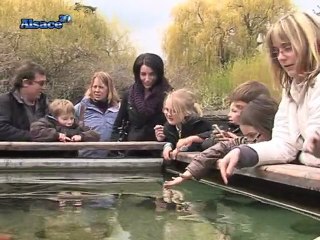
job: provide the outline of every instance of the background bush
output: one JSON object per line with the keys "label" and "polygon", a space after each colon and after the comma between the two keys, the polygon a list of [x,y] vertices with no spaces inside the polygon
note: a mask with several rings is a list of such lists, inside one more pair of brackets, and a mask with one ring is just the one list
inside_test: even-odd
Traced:
{"label": "background bush", "polygon": [[[136,52],[128,37],[128,31],[120,27],[118,22],[109,20],[101,16],[97,13],[90,12],[83,8],[75,10],[75,6],[70,1],[56,0],[41,0],[33,1],[11,0],[1,0],[0,5],[0,79],[1,83],[0,88],[1,92],[7,91],[10,86],[10,69],[15,66],[18,61],[29,59],[34,61],[44,66],[48,72],[48,78],[49,82],[48,93],[52,98],[67,98],[75,101],[83,95],[91,77],[95,71],[106,71],[110,73],[114,79],[118,89],[122,89],[129,85],[133,81],[131,70],[134,59],[136,56]],[[72,22],[65,24],[62,29],[58,30],[19,30],[20,18],[32,18],[36,20],[53,20],[57,21],[60,14],[68,14],[72,16]]]}

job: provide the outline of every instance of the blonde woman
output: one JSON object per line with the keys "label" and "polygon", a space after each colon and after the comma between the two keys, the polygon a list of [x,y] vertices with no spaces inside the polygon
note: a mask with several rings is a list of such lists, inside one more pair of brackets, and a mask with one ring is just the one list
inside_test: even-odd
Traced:
{"label": "blonde woman", "polygon": [[171,92],[168,94],[164,102],[163,111],[165,115],[167,121],[164,126],[163,131],[164,135],[164,139],[160,139],[169,142],[164,146],[163,155],[165,160],[175,159],[176,156],[179,151],[201,151],[201,143],[194,143],[187,149],[180,148],[179,150],[175,148],[178,141],[182,138],[208,131],[212,129],[211,124],[201,118],[202,112],[200,107],[198,103],[196,103],[195,95],[192,92],[185,89],[180,89]]}
{"label": "blonde woman", "polygon": [[228,177],[232,174],[235,167],[239,162],[241,166],[253,166],[257,165],[287,163],[291,162],[297,158],[301,163],[312,166],[320,167],[320,159],[301,150],[307,149],[315,132],[320,131],[320,78],[319,74],[320,70],[320,28],[319,19],[306,13],[299,12],[295,12],[286,15],[279,20],[270,28],[266,37],[266,43],[270,62],[275,79],[280,82],[283,88],[282,98],[278,111],[276,115],[272,137],[270,141],[266,142],[241,146],[233,150],[223,158],[220,164],[220,170],[225,183],[228,183]]}
{"label": "blonde woman", "polygon": [[[93,130],[94,130],[100,134],[100,141],[110,141],[112,130],[113,125],[117,116],[119,109],[119,98],[112,79],[108,73],[104,72],[96,72],[91,79],[89,87],[84,97],[79,104],[75,105],[76,114],[80,121],[83,121],[83,124]],[[102,158],[107,157],[108,152],[105,150],[101,150],[89,151],[85,150],[79,152],[79,156],[83,157]]]}

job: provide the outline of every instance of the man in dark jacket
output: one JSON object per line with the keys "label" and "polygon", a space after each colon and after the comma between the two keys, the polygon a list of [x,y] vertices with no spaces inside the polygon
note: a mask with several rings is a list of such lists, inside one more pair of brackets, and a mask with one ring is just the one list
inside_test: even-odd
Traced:
{"label": "man in dark jacket", "polygon": [[[44,68],[37,64],[32,62],[23,62],[15,71],[12,80],[13,88],[10,92],[0,95],[0,141],[32,141],[30,131],[30,124],[35,121],[45,116],[47,112],[47,97],[42,93],[45,88],[46,82],[46,76]],[[0,151],[0,156],[13,157],[17,157],[21,156],[26,157],[32,157],[37,156],[40,154],[33,151]]]}
{"label": "man in dark jacket", "polygon": [[47,97],[42,93],[45,87],[46,79],[45,70],[38,64],[31,62],[25,62],[14,71],[13,81],[14,87],[10,92],[0,95],[0,141],[31,141],[31,136],[29,131],[31,123],[39,118],[44,117],[47,111]]}

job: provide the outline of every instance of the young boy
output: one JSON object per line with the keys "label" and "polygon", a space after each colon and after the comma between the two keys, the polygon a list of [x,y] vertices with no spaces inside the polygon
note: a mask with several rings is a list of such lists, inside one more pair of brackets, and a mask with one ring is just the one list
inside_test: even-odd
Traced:
{"label": "young boy", "polygon": [[244,136],[232,139],[228,141],[220,142],[197,155],[191,163],[187,167],[185,172],[178,177],[171,181],[167,181],[164,183],[164,187],[171,187],[193,177],[199,179],[206,175],[210,169],[212,169],[217,160],[225,156],[230,150],[236,146],[243,144],[265,141],[271,139],[272,128],[273,128],[274,117],[278,107],[277,103],[270,97],[265,95],[260,95],[255,99],[248,103],[242,112],[239,120],[241,131]]}
{"label": "young boy", "polygon": [[230,127],[227,131],[219,131],[217,130],[209,131],[196,135],[190,136],[186,138],[179,140],[176,147],[179,149],[185,146],[186,147],[190,146],[193,143],[202,143],[202,149],[204,150],[212,146],[221,141],[226,141],[235,138],[242,135],[241,131],[239,127],[239,123],[240,115],[242,111],[247,104],[255,99],[260,95],[271,96],[270,92],[267,87],[263,84],[257,81],[248,81],[238,86],[229,96],[230,106],[230,110],[228,115]]}
{"label": "young boy", "polygon": [[78,124],[75,120],[75,112],[73,104],[69,100],[61,99],[55,99],[49,106],[49,114],[44,118],[42,118],[37,121],[32,123],[30,128],[32,139],[33,141],[44,142],[48,142],[59,141],[63,142],[70,141],[76,142],[85,141],[99,141],[100,136],[95,131],[91,130],[87,127],[83,127]]}

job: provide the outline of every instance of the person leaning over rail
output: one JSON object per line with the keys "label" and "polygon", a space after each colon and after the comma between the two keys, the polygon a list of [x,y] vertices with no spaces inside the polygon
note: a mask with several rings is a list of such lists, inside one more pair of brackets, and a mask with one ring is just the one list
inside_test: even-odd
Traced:
{"label": "person leaning over rail", "polygon": [[13,89],[7,93],[0,95],[0,141],[31,141],[32,139],[30,132],[30,124],[46,115],[48,108],[48,101],[46,95],[42,93],[44,92],[47,80],[45,71],[43,67],[31,61],[27,61],[22,63],[14,70],[14,74],[12,79],[13,83]]}
{"label": "person leaning over rail", "polygon": [[[93,130],[100,134],[100,141],[110,141],[113,125],[118,114],[120,106],[119,103],[120,102],[117,91],[116,91],[113,80],[109,74],[105,72],[95,72],[92,77],[90,83],[89,87],[86,93],[84,98],[75,106],[76,114],[78,118],[85,126],[89,127]],[[108,150],[104,150],[79,150],[79,157],[103,158],[107,157],[109,152]]]}
{"label": "person leaning over rail", "polygon": [[[73,104],[69,100],[63,99],[55,99],[49,106],[49,113],[46,117],[32,123],[30,131],[32,136],[32,141],[43,142],[52,142],[56,141],[65,142],[92,142],[99,141],[100,137],[98,133],[88,127],[84,126],[80,126],[78,122],[75,119],[75,112]],[[55,156],[74,157],[78,156],[78,151],[57,151],[59,152],[53,153]]]}
{"label": "person leaning over rail", "polygon": [[83,141],[88,142],[92,142],[99,141],[100,137],[98,133],[88,127],[84,126],[80,126],[78,122],[75,119],[75,112],[74,107],[71,101],[64,99],[55,99],[49,106],[49,113],[46,117],[32,123],[30,131],[32,136],[32,141],[47,142],[59,141],[62,142],[79,142]]}
{"label": "person leaning over rail", "polygon": [[300,12],[293,12],[284,16],[269,28],[266,38],[266,43],[268,51],[269,61],[271,63],[273,74],[283,87],[282,99],[276,116],[271,140],[266,142],[246,145],[241,146],[232,150],[220,162],[220,169],[224,182],[228,184],[228,178],[232,175],[233,171],[236,166],[250,167],[259,165],[270,164],[288,163],[293,161],[297,158],[303,164],[316,167],[320,167],[320,159],[308,153],[300,150],[308,149],[314,133],[320,130],[320,49],[320,26],[319,19],[306,13]]}
{"label": "person leaning over rail", "polygon": [[[166,141],[163,151],[163,159],[168,160],[175,159],[178,152],[183,149],[177,149],[176,145],[179,139],[183,138],[203,132],[211,130],[212,128],[211,124],[207,121],[201,118],[202,112],[200,106],[196,101],[194,93],[185,89],[179,89],[168,93],[163,105],[163,111],[167,120],[163,128],[164,133],[162,138],[157,137],[158,141]],[[184,151],[201,151],[201,143],[194,143],[183,150]],[[155,131],[162,126],[157,125],[155,128]]]}
{"label": "person leaning over rail", "polygon": [[177,144],[178,149],[183,146],[189,146],[194,143],[201,143],[201,150],[204,150],[214,145],[219,142],[228,140],[236,138],[242,135],[241,131],[239,127],[239,123],[240,115],[245,106],[251,101],[255,99],[260,95],[271,96],[270,92],[264,84],[257,81],[248,81],[241,84],[235,88],[232,92],[229,97],[230,105],[230,109],[228,115],[229,124],[230,128],[226,131],[218,129],[215,129],[195,135],[180,139]]}
{"label": "person leaning over rail", "polygon": [[236,146],[242,144],[266,141],[271,139],[274,117],[278,107],[278,104],[271,97],[264,95],[260,95],[260,96],[248,103],[241,113],[239,123],[243,136],[223,142],[220,142],[202,152],[196,156],[186,168],[186,171],[178,177],[164,183],[164,187],[167,188],[177,185],[189,179],[193,178],[200,179],[209,173],[209,171],[213,169],[218,159],[220,159]]}
{"label": "person leaning over rail", "polygon": [[[157,141],[154,132],[154,127],[157,125],[163,125],[165,122],[165,117],[162,111],[163,102],[165,97],[165,93],[172,89],[164,75],[164,64],[162,59],[158,55],[151,53],[145,53],[138,56],[135,61],[133,66],[134,80],[134,84],[129,87],[129,89],[122,98],[120,110],[113,128],[112,139],[114,141],[118,141],[120,132],[123,128],[125,122],[127,131],[126,139],[121,139],[128,141]],[[144,156],[160,154],[148,151],[129,151],[126,155],[135,155]]]}

